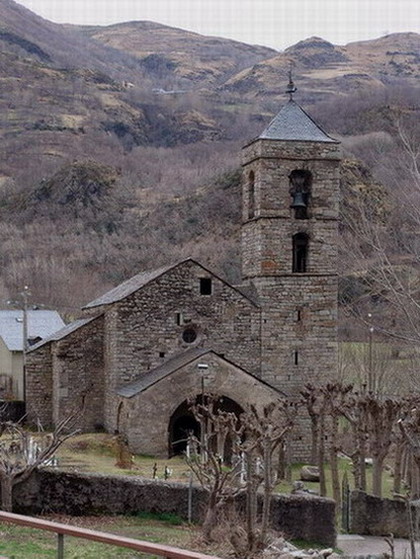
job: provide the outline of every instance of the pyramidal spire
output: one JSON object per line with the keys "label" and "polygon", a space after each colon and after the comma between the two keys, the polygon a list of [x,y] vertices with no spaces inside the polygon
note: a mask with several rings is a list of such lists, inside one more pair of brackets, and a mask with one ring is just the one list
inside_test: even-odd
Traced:
{"label": "pyramidal spire", "polygon": [[289,101],[274,118],[258,138],[262,139],[300,141],[330,142],[337,143],[337,141],[327,135],[317,123],[294,101],[293,96],[297,90],[292,77],[292,69],[290,66],[289,73],[289,81],[285,93],[289,95]]}

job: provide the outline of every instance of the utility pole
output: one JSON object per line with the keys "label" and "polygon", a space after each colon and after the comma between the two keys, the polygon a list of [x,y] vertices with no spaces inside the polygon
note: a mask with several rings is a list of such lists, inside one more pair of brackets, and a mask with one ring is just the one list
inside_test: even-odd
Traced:
{"label": "utility pole", "polygon": [[28,345],[28,299],[31,294],[27,285],[25,285],[23,290],[21,293],[23,305],[23,401],[26,402],[26,360]]}

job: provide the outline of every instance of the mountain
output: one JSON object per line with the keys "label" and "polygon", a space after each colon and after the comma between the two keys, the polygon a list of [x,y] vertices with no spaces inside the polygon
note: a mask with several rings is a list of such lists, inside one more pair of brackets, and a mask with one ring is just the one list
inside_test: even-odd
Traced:
{"label": "mountain", "polygon": [[216,37],[210,37],[148,21],[136,21],[103,27],[87,26],[76,27],[81,33],[101,43],[139,58],[142,68],[168,88],[181,87],[187,88],[218,85],[241,70],[276,54],[276,50],[265,47],[252,45]]}
{"label": "mountain", "polygon": [[295,82],[299,85],[299,89],[304,92],[303,97],[306,103],[318,102],[329,98],[351,94],[357,91],[383,89],[390,84],[417,85],[420,74],[420,35],[415,33],[402,33],[389,35],[376,40],[351,43],[345,46],[337,46],[317,37],[312,37],[302,41],[271,58],[242,71],[228,80],[224,85],[224,89],[230,92],[250,97],[263,96],[271,96],[278,97],[281,92],[278,87],[279,75],[285,75],[292,63]]}
{"label": "mountain", "polygon": [[[283,94],[291,61],[298,91],[296,98],[327,130],[343,141],[344,150],[361,158],[371,171],[385,181],[402,184],[397,122],[407,120],[418,127],[419,35],[410,32],[338,47],[318,37],[307,38],[281,53],[267,48],[201,35],[150,22],[133,22],[105,27],[62,26],[46,21],[11,0],[0,0],[0,262],[0,298],[13,298],[28,281],[37,301],[72,310],[133,273],[193,254],[233,280],[238,278],[239,177],[240,147],[262,129],[287,98]],[[367,177],[363,191],[377,199],[378,186]],[[365,177],[357,163],[346,176]]]}

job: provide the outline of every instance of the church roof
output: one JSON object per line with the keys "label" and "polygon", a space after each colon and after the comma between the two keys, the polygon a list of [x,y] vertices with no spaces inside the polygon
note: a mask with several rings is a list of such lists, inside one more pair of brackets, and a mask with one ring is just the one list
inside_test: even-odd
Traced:
{"label": "church roof", "polygon": [[199,348],[192,348],[176,356],[157,367],[142,374],[140,378],[124,386],[117,391],[118,395],[130,398],[150,387],[175,371],[183,367],[196,359],[209,352],[209,349]]}
{"label": "church roof", "polygon": [[307,141],[337,143],[338,142],[326,134],[315,122],[296,102],[291,99],[280,111],[274,118],[258,138],[259,139],[299,141]]}
{"label": "church roof", "polygon": [[[142,374],[139,379],[125,385],[117,390],[117,395],[130,398],[144,391],[173,373],[199,358],[209,353],[219,354],[210,349],[202,348],[192,348],[181,353],[168,360],[161,365]],[[279,393],[284,394],[269,384],[249,373],[241,367],[221,356],[219,358],[242,370],[246,374]]]}
{"label": "church roof", "polygon": [[120,301],[132,294],[149,283],[153,280],[158,278],[178,266],[187,262],[192,262],[236,291],[256,306],[258,306],[257,302],[246,293],[242,289],[232,285],[212,272],[201,264],[191,258],[188,258],[179,262],[159,268],[155,270],[142,272],[127,280],[85,306],[84,309],[94,308],[99,306],[112,304]]}
{"label": "church roof", "polygon": [[114,303],[120,301],[133,293],[153,280],[159,277],[174,267],[174,264],[156,269],[155,270],[142,272],[125,281],[98,298],[87,304],[84,308],[86,309]]}

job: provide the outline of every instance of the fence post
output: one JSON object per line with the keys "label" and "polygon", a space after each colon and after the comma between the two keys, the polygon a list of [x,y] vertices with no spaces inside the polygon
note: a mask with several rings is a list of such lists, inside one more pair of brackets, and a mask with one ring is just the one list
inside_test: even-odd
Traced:
{"label": "fence post", "polygon": [[347,472],[344,472],[342,483],[342,497],[341,516],[342,516],[341,520],[342,528],[344,532],[348,532],[350,528],[350,491],[348,479]]}
{"label": "fence post", "polygon": [[57,536],[57,545],[58,543],[57,550],[57,559],[64,559],[64,534],[58,533]]}

